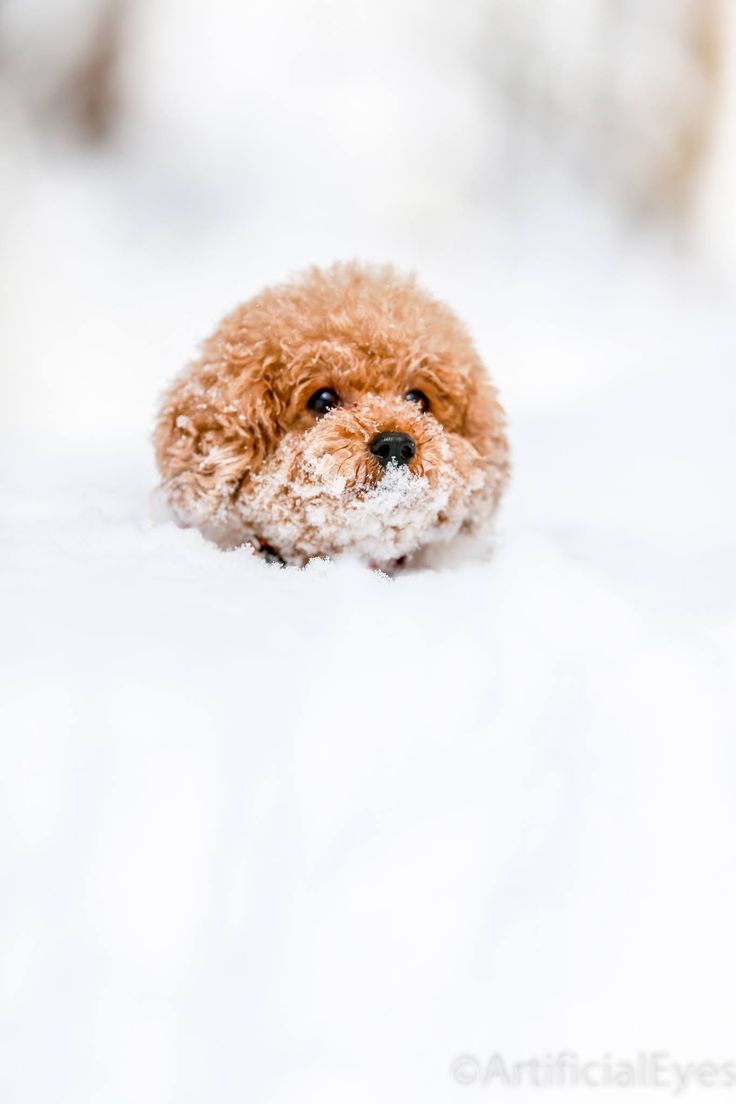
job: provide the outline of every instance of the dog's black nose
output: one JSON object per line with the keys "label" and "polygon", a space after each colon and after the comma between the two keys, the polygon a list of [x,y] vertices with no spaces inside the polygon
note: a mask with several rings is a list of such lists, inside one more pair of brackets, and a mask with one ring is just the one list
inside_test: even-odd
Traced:
{"label": "dog's black nose", "polygon": [[391,432],[385,432],[377,435],[369,444],[370,451],[384,468],[393,462],[398,466],[407,465],[414,457],[416,453],[416,445],[413,439],[405,433]]}

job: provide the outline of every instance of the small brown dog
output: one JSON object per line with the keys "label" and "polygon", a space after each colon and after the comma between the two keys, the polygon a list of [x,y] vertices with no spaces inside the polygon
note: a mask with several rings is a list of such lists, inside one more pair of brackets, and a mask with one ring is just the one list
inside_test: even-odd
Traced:
{"label": "small brown dog", "polygon": [[170,387],[159,415],[154,441],[163,489],[180,523],[195,526],[223,547],[249,543],[286,562],[302,564],[311,557],[351,552],[386,568],[427,545],[450,539],[461,530],[474,530],[491,517],[508,476],[508,454],[503,411],[468,334],[450,310],[391,269],[338,264],[325,271],[312,269],[299,280],[264,291],[228,315],[204,346],[201,357]]}

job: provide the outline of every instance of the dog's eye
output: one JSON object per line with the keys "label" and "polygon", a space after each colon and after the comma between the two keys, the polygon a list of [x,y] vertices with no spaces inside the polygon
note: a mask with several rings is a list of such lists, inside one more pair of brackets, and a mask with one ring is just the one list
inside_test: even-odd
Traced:
{"label": "dog's eye", "polygon": [[422,410],[424,412],[428,411],[430,406],[429,400],[425,393],[420,390],[415,389],[407,392],[404,397],[408,401],[418,403]]}
{"label": "dog's eye", "polygon": [[340,398],[334,389],[330,388],[324,388],[315,392],[309,399],[307,405],[312,412],[319,416],[323,415],[340,405]]}

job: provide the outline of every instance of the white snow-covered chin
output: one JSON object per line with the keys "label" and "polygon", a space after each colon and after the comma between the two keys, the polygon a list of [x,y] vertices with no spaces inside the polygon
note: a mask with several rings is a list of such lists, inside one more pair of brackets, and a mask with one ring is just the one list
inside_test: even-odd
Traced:
{"label": "white snow-covered chin", "polygon": [[322,492],[304,499],[305,516],[309,529],[316,528],[328,537],[333,552],[349,552],[379,564],[389,564],[416,551],[419,547],[435,541],[449,539],[457,533],[467,515],[467,503],[463,503],[458,480],[449,469],[433,488],[427,479],[413,474],[408,468],[390,465],[379,481],[357,495],[342,492],[326,481]]}
{"label": "white snow-covered chin", "polygon": [[277,462],[272,469],[255,478],[252,491],[242,503],[243,521],[288,561],[302,562],[314,556],[350,553],[380,566],[387,566],[429,544],[453,538],[465,523],[480,520],[484,481],[480,470],[463,476],[448,459],[432,479],[414,474],[406,467],[389,466],[377,483],[356,486],[332,471],[329,464],[304,456],[296,472]]}

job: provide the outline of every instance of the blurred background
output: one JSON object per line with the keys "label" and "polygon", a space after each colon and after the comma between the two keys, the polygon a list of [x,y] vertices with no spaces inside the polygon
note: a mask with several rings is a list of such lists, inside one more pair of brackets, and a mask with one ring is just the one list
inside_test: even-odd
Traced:
{"label": "blurred background", "polygon": [[[0,426],[5,430],[82,440],[147,433],[158,392],[224,311],[262,286],[310,263],[353,257],[388,261],[413,269],[468,320],[512,410],[520,414],[612,386],[712,329],[702,312],[722,306],[736,265],[736,221],[734,217],[736,12],[721,0],[467,0],[451,9],[443,0],[280,0],[266,5],[224,0],[0,0],[0,274],[2,301]],[[633,334],[613,350],[606,335]],[[683,290],[696,265],[701,281]]]}

